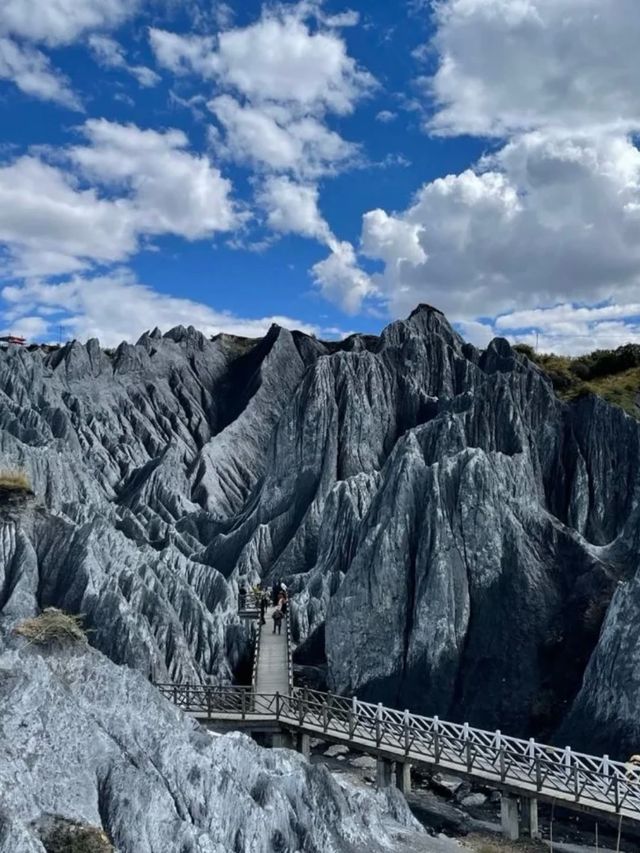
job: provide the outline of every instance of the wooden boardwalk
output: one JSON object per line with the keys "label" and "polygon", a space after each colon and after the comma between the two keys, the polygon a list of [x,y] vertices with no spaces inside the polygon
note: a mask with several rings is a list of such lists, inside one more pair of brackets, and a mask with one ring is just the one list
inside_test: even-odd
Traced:
{"label": "wooden boardwalk", "polygon": [[282,623],[281,634],[273,633],[274,622],[272,618],[273,608],[269,608],[266,617],[266,624],[260,626],[259,655],[257,664],[256,683],[255,689],[257,693],[288,695],[290,689],[289,680],[288,653],[287,642],[288,638],[286,621]]}

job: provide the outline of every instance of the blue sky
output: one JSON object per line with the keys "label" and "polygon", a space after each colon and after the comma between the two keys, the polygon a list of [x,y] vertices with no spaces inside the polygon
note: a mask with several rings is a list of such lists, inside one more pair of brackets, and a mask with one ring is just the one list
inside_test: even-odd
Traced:
{"label": "blue sky", "polygon": [[0,10],[0,328],[38,340],[98,336],[105,345],[136,338],[147,327],[192,323],[206,330],[260,335],[273,321],[331,338],[353,330],[376,331],[423,300],[442,308],[467,338],[482,346],[498,334],[568,353],[640,339],[640,154],[636,146],[640,117],[636,53],[640,22],[633,0],[609,0],[605,17],[597,0],[417,0],[410,2],[216,2],[212,0],[7,0]]}

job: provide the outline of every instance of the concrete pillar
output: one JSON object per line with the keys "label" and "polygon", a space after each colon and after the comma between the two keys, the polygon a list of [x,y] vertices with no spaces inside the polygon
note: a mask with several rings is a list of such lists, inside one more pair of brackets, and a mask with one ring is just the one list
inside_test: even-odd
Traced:
{"label": "concrete pillar", "polygon": [[297,751],[301,753],[305,759],[309,760],[311,753],[310,735],[303,733],[298,733],[297,738]]}
{"label": "concrete pillar", "polygon": [[504,837],[512,841],[518,841],[519,834],[518,801],[516,797],[506,793],[502,793],[501,800],[501,819],[502,833]]}
{"label": "concrete pillar", "polygon": [[538,818],[538,803],[537,799],[533,798],[522,797],[520,801],[520,827],[522,834],[526,837],[535,839],[540,837]]}
{"label": "concrete pillar", "polygon": [[411,765],[407,762],[396,762],[396,785],[401,792],[406,796],[411,793]]}
{"label": "concrete pillar", "polygon": [[376,787],[379,789],[390,787],[392,783],[393,770],[394,762],[388,760],[377,756],[376,767]]}

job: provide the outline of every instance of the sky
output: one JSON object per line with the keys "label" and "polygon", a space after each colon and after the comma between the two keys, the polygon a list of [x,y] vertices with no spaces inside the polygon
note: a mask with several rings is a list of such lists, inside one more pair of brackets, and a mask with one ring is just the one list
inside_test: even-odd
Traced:
{"label": "sky", "polygon": [[2,0],[0,7],[0,333],[22,334],[34,341],[99,338],[104,347],[135,339],[146,329],[192,324],[209,334],[261,335],[273,322],[328,338],[378,330],[424,301],[442,310],[465,338],[482,347],[497,335],[568,355],[640,341],[640,11],[636,0],[310,0],[266,3],[249,0]]}

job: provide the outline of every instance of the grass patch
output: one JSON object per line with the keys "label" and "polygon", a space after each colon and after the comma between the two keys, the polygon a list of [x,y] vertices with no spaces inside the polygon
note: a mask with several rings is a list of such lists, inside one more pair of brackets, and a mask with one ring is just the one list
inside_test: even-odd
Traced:
{"label": "grass patch", "polygon": [[81,617],[66,613],[56,608],[47,608],[38,616],[24,620],[14,629],[14,633],[26,639],[31,643],[42,646],[72,644],[87,644],[87,634],[83,626]]}
{"label": "grass patch", "polygon": [[21,469],[0,469],[0,488],[9,491],[31,491],[31,485],[28,477],[25,471]]}
{"label": "grass patch", "polygon": [[49,826],[46,831],[42,833],[41,839],[47,853],[113,853],[115,849],[110,842],[105,832],[99,828],[69,820],[57,819],[53,826]]}

